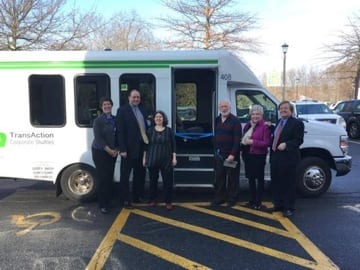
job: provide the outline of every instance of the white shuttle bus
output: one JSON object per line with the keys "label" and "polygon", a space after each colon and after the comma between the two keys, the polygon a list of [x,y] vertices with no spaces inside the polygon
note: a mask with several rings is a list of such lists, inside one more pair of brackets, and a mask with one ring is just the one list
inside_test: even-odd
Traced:
{"label": "white shuttle bus", "polygon": [[[264,106],[264,119],[274,122],[278,120],[277,107],[278,101],[263,87],[251,71],[234,55],[226,51],[169,51],[149,52],[127,51],[40,51],[19,52],[0,52],[0,78],[1,88],[0,111],[0,178],[29,179],[50,181],[56,184],[58,194],[63,193],[70,199],[84,201],[92,199],[96,194],[97,180],[94,173],[94,166],[91,155],[91,144],[93,139],[92,122],[99,112],[99,99],[103,96],[110,96],[114,103],[114,115],[117,108],[128,102],[127,92],[135,87],[140,91],[143,105],[147,118],[151,118],[153,111],[160,109],[167,113],[170,124],[176,133],[178,160],[178,164],[174,171],[174,186],[212,186],[214,179],[212,138],[214,130],[214,118],[218,115],[217,104],[220,99],[227,99],[231,101],[233,113],[244,123],[249,119],[249,109],[252,104],[259,104]],[[331,125],[320,123],[312,124],[309,120],[306,124],[305,142],[302,149],[303,160],[299,167],[298,180],[298,187],[303,195],[316,196],[326,191],[331,181],[331,168],[339,175],[343,175],[350,171],[352,158],[347,155],[347,137],[344,129]],[[115,171],[115,181],[119,181],[119,166],[121,161],[119,157]]]}

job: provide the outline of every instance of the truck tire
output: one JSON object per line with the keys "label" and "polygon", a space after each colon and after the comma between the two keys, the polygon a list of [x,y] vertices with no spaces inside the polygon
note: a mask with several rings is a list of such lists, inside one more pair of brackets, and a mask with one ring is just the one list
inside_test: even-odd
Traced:
{"label": "truck tire", "polygon": [[304,197],[317,197],[327,191],[331,183],[331,172],[329,167],[325,161],[320,158],[316,157],[309,157],[302,159],[297,168],[297,189],[300,194]]}
{"label": "truck tire", "polygon": [[95,170],[93,167],[83,164],[75,164],[68,167],[63,171],[61,176],[60,181],[61,188],[63,193],[68,199],[81,202],[85,202],[90,201],[94,199],[96,195],[97,185],[97,181],[95,175]]}
{"label": "truck tire", "polygon": [[351,122],[353,123],[350,123],[348,134],[350,138],[355,139],[359,137],[360,137],[360,128],[356,122]]}

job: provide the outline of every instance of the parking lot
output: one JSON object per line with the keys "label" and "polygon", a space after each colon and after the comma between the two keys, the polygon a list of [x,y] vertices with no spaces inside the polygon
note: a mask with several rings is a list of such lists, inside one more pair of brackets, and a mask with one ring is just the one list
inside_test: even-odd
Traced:
{"label": "parking lot", "polygon": [[[210,207],[211,192],[192,190],[183,190],[178,192],[174,211],[167,211],[162,204],[152,208],[146,204],[138,204],[134,210],[122,209],[115,207],[109,215],[100,214],[96,203],[79,204],[54,196],[54,188],[51,184],[26,181],[14,182],[8,181],[8,189],[1,189],[1,221],[0,240],[3,246],[0,256],[2,263],[1,269],[356,269],[339,267],[339,258],[333,254],[343,255],[332,249],[342,248],[341,239],[348,238],[357,243],[359,233],[348,235],[351,225],[346,229],[333,219],[333,215],[354,221],[359,218],[359,213],[344,206],[356,208],[355,197],[340,198],[342,208],[333,206],[334,196],[333,192],[317,200],[307,199],[299,199],[297,212],[291,220],[283,217],[280,213],[270,213],[266,211],[258,211],[245,207],[247,191],[242,189],[242,200],[232,208],[226,206]],[[328,230],[335,234],[329,238],[321,232],[328,234]],[[347,245],[351,246],[351,241],[347,241]],[[357,255],[351,259],[358,260]],[[268,200],[266,206],[271,206]],[[357,251],[353,248],[354,256]]]}
{"label": "parking lot", "polygon": [[[246,183],[242,183],[239,203],[231,208],[226,206],[210,207],[209,203],[213,197],[212,191],[203,189],[180,189],[175,191],[175,209],[168,212],[162,204],[152,208],[146,204],[139,204],[132,210],[122,209],[116,204],[109,215],[103,215],[99,210],[96,202],[81,204],[55,196],[55,187],[52,183],[24,180],[1,179],[0,198],[0,235],[1,249],[0,253],[1,269],[172,269],[339,269],[358,270],[360,248],[359,244],[360,234],[358,227],[360,220],[360,143],[354,140],[351,144],[351,154],[353,158],[353,171],[346,176],[333,178],[333,182],[328,192],[319,198],[298,198],[296,214],[289,220],[278,213],[258,211],[245,207],[249,194]],[[265,198],[267,207],[271,207],[269,189]]]}
{"label": "parking lot", "polygon": [[[253,263],[263,265],[269,263],[279,269],[293,269],[297,267],[316,269],[338,269],[336,265],[311,242],[289,219],[283,218],[280,213],[272,214],[247,208],[240,204],[231,208],[225,207],[209,208],[209,203],[178,203],[175,211],[169,213],[162,209],[143,206],[133,210],[124,209],[119,214],[96,251],[88,265],[88,269],[101,269],[116,258],[124,252],[125,246],[135,249],[143,260],[124,259],[121,263],[129,266],[125,269],[149,269],[149,263],[145,258],[154,256],[162,261],[163,267],[156,265],[153,269],[173,269],[179,267],[183,269],[247,269],[257,269]],[[230,258],[237,258],[236,254],[243,259],[237,261]],[[248,257],[244,254],[253,254]],[[253,260],[256,256],[257,263]]]}

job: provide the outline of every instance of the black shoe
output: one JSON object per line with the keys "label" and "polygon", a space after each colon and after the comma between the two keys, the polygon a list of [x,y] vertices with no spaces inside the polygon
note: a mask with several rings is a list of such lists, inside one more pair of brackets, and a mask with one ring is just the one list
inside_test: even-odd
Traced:
{"label": "black shoe", "polygon": [[228,207],[232,207],[235,206],[236,202],[234,201],[228,201],[227,204]]}
{"label": "black shoe", "polygon": [[101,213],[106,214],[108,214],[110,212],[109,208],[105,207],[101,207],[103,208],[100,208]]}
{"label": "black shoe", "polygon": [[215,200],[211,202],[211,206],[218,206],[224,203],[226,202],[223,200],[218,201],[220,200]]}
{"label": "black shoe", "polygon": [[260,204],[256,204],[254,207],[254,209],[259,210],[261,210],[265,209],[264,204],[263,206],[260,202]]}
{"label": "black shoe", "polygon": [[141,197],[133,199],[133,203],[146,203],[146,200],[144,198]]}
{"label": "black shoe", "polygon": [[274,208],[269,208],[268,211],[271,212],[276,212],[283,211],[283,208],[281,207],[272,207]]}
{"label": "black shoe", "polygon": [[126,209],[133,209],[134,208],[132,204],[129,202],[124,202],[123,207]]}
{"label": "black shoe", "polygon": [[250,208],[254,208],[255,207],[255,203],[252,201],[250,201],[248,202],[244,205]]}
{"label": "black shoe", "polygon": [[293,215],[293,211],[288,209],[289,210],[284,210],[283,213],[284,218],[285,217],[289,217]]}

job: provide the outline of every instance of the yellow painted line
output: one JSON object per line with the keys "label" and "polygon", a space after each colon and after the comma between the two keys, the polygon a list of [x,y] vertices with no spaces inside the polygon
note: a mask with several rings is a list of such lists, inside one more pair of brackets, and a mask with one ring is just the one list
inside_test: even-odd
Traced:
{"label": "yellow painted line", "polygon": [[325,268],[321,268],[323,269],[341,269],[333,262],[323,253],[297,228],[293,223],[289,221],[289,219],[281,217],[279,220],[284,227],[289,231],[293,233],[296,235],[296,239],[300,245],[304,248],[311,257],[321,265]]}
{"label": "yellow painted line", "polygon": [[[238,223],[252,227],[262,230],[280,235],[286,237],[290,238],[294,238],[294,235],[285,230],[280,229],[267,225],[242,218],[228,214],[196,206],[197,205],[183,204],[182,206],[189,209],[207,214],[214,216],[234,222]],[[271,219],[275,219],[276,220],[272,215],[266,213],[263,213],[264,216],[269,215],[271,216]],[[241,208],[237,206],[233,208],[240,209],[242,209]],[[257,215],[261,215],[260,213],[256,213]],[[255,212],[259,212],[261,211],[257,211]]]}
{"label": "yellow painted line", "polygon": [[277,218],[275,217],[270,213],[265,212],[261,210],[257,210],[249,208],[245,206],[234,205],[236,206],[231,207],[238,210],[240,210],[242,212],[250,213],[250,214],[262,217],[268,219],[277,221]]}
{"label": "yellow painted line", "polygon": [[119,240],[127,244],[144,251],[152,254],[165,260],[184,268],[184,269],[195,270],[207,270],[212,269],[205,266],[180,256],[166,250],[153,245],[142,241],[137,239],[120,233],[118,240]]}
{"label": "yellow painted line", "polygon": [[[285,228],[286,234],[282,233],[283,230],[274,229],[270,226],[266,226],[260,223],[252,222],[243,222],[243,219],[238,219],[233,216],[219,212],[199,207],[195,204],[184,203],[183,207],[198,211],[219,217],[251,226],[284,236],[295,239],[314,260],[320,264],[324,266],[324,269],[340,269],[324,254],[288,219],[283,217],[281,213],[276,213],[272,214],[261,212],[263,211],[254,210],[236,205],[233,208],[266,218],[277,221]],[[200,204],[205,206],[207,204]]]}
{"label": "yellow painted line", "polygon": [[18,232],[17,231],[17,235],[24,235],[32,230],[38,226],[43,226],[51,224],[60,220],[61,217],[59,213],[55,212],[40,212],[42,213],[38,213],[25,216],[26,215],[13,215],[12,218],[12,223],[13,223],[17,226],[25,229]]}
{"label": "yellow painted line", "polygon": [[312,261],[302,258],[274,249],[263,246],[247,241],[214,231],[197,226],[193,225],[183,222],[167,218],[154,214],[137,209],[132,210],[132,212],[138,215],[144,216],[144,217],[176,227],[195,232],[206,236],[212,238],[235,245],[244,248],[276,258],[295,264],[312,269],[324,270],[324,267],[316,262]]}
{"label": "yellow painted line", "polygon": [[113,246],[118,239],[119,232],[121,231],[123,227],[126,223],[131,211],[127,209],[123,209],[117,217],[98,248],[94,254],[86,268],[87,270],[91,270],[102,269],[108,258],[113,247]]}
{"label": "yellow painted line", "polygon": [[340,269],[317,248],[297,227],[279,213],[275,213],[271,214],[260,211],[253,210],[239,205],[234,206],[235,209],[277,221],[285,228],[283,230],[256,222],[200,207],[198,206],[209,206],[209,203],[199,203],[176,203],[176,205],[196,211],[215,216],[235,222],[241,223],[246,225],[294,239],[301,245],[314,260],[314,261],[309,260],[280,251],[214,231],[204,228],[168,218],[137,209],[131,210],[123,209],[118,216],[93,256],[86,269],[102,269],[106,262],[116,241],[118,240],[180,266],[186,269],[210,269],[210,268],[183,257],[140,240],[120,233],[130,214],[132,213],[160,222],[197,233],[244,248],[311,269],[325,270]]}

